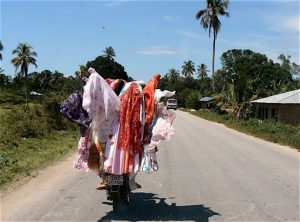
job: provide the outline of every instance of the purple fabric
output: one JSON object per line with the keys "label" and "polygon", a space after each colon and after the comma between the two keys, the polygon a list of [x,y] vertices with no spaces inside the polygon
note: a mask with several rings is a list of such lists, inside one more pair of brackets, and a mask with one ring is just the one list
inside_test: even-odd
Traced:
{"label": "purple fabric", "polygon": [[68,118],[72,121],[77,123],[88,128],[91,121],[89,118],[88,114],[82,107],[82,98],[83,100],[82,94],[78,91],[76,91],[70,95],[60,106],[60,112],[61,112]]}

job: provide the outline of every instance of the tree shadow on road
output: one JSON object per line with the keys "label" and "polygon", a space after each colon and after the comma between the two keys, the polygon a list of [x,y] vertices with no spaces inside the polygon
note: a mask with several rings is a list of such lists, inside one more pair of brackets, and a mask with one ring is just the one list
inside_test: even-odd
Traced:
{"label": "tree shadow on road", "polygon": [[127,209],[117,213],[112,212],[108,212],[105,216],[101,218],[98,222],[103,221],[109,221],[113,220],[120,221],[182,221],[188,220],[191,221],[195,221],[208,222],[210,217],[220,214],[213,211],[201,205],[176,206],[176,202],[169,205],[165,202],[166,198],[160,198],[155,195],[157,194],[149,193],[131,193],[131,198],[129,207]]}

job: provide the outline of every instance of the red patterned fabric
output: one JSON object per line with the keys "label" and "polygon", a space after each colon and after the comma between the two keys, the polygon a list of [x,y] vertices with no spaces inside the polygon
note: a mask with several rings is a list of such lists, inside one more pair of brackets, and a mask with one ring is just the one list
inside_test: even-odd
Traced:
{"label": "red patterned fabric", "polygon": [[125,153],[122,163],[123,163],[123,173],[133,172],[134,164],[134,159],[136,154],[142,155],[142,148],[141,137],[142,131],[140,117],[140,106],[142,98],[142,94],[139,89],[137,83],[132,83],[130,87],[126,91],[121,98],[120,120],[119,141],[119,149],[123,149]]}
{"label": "red patterned fabric", "polygon": [[155,98],[154,96],[155,90],[157,87],[161,76],[159,75],[161,74],[157,74],[149,81],[143,90],[144,95],[145,111],[145,121],[144,134],[144,138],[147,136],[149,124],[150,124],[155,111]]}

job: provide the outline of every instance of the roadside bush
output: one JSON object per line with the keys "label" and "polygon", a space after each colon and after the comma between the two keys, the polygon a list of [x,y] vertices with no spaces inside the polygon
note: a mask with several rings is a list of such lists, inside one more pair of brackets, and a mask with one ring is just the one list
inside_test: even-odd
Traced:
{"label": "roadside bush", "polygon": [[66,130],[66,129],[70,128],[74,129],[75,125],[76,124],[73,124],[62,115],[62,113],[60,113],[60,103],[68,97],[61,95],[52,95],[45,97],[45,98],[42,103],[44,108],[45,113],[48,118],[47,117],[47,122],[49,126],[51,129],[60,130]]}
{"label": "roadside bush", "polygon": [[20,95],[20,94],[14,92],[14,93],[8,90],[2,89],[0,89],[0,104],[3,103],[18,104],[23,103],[25,102],[24,95]]}
{"label": "roadside bush", "polygon": [[11,112],[6,113],[3,117],[3,122],[4,132],[7,134],[13,135],[24,138],[38,138],[43,137],[47,133],[51,131],[51,128],[49,128],[47,122],[47,118],[44,112],[42,107],[39,105],[33,105],[26,107],[25,105],[18,109]]}
{"label": "roadside bush", "polygon": [[263,122],[259,122],[257,119],[253,118],[246,120],[237,119],[234,115],[220,115],[212,111],[206,110],[199,110],[199,111],[191,113],[203,118],[217,122],[222,123],[229,127],[240,131],[246,133],[280,144],[292,146],[300,150],[300,126],[294,126],[277,121],[273,120],[264,120]]}
{"label": "roadside bush", "polygon": [[200,97],[200,92],[196,91],[189,91],[185,100],[185,103],[186,107],[195,109],[199,109],[200,107],[199,99],[201,96]]}

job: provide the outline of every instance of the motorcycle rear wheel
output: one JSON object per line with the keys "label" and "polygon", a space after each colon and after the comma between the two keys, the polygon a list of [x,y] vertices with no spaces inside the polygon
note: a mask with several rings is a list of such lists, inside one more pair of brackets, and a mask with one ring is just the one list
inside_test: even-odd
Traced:
{"label": "motorcycle rear wheel", "polygon": [[113,212],[117,213],[123,211],[127,210],[128,206],[129,208],[130,197],[130,193],[128,192],[121,194],[120,193],[116,193],[116,194],[113,199]]}

